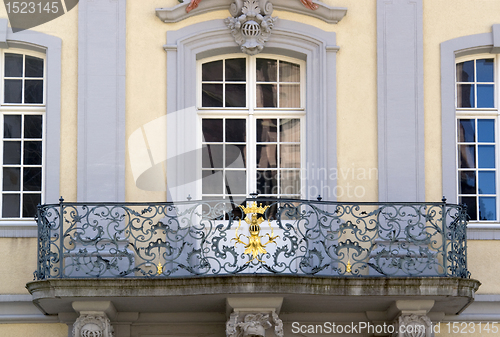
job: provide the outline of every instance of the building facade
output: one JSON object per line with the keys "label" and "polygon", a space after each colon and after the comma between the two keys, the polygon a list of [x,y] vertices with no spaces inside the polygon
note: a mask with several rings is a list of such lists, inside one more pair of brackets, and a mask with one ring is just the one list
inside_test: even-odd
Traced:
{"label": "building facade", "polygon": [[[316,335],[403,336],[500,335],[500,292],[496,253],[500,251],[500,220],[498,130],[500,27],[500,3],[495,0],[228,0],[91,0],[44,2],[6,2],[0,10],[0,107],[3,125],[0,213],[0,251],[4,257],[0,274],[0,336],[115,336],[120,337],[213,336],[311,336]],[[420,334],[404,328],[426,327]],[[37,20],[50,12],[54,17]]]}

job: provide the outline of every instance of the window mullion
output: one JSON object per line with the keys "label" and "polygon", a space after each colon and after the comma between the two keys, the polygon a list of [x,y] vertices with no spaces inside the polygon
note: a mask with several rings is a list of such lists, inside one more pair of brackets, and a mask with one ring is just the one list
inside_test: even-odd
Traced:
{"label": "window mullion", "polygon": [[256,120],[254,112],[256,97],[255,93],[256,91],[255,71],[256,63],[256,57],[248,57],[247,62],[247,104],[248,108],[247,129],[247,181],[247,196],[257,191],[257,186],[256,177],[257,173],[256,166],[256,147]]}

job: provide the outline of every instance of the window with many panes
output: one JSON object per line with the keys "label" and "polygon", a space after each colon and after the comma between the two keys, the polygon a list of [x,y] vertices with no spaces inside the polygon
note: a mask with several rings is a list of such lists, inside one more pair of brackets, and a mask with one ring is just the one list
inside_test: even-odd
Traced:
{"label": "window with many panes", "polygon": [[0,202],[0,213],[2,219],[12,219],[33,218],[36,212],[36,206],[43,202],[44,181],[43,177],[44,155],[45,78],[45,61],[43,56],[35,53],[18,52],[10,49],[1,53],[2,70],[1,110],[3,122],[1,154],[2,162],[1,178],[2,184],[2,196]]}
{"label": "window with many panes", "polygon": [[204,199],[216,198],[245,197],[254,192],[261,196],[291,198],[301,198],[301,184],[300,177],[304,154],[302,150],[304,122],[304,66],[302,61],[262,55],[249,57],[235,55],[224,58],[202,60],[199,65],[200,83],[198,100],[199,104],[198,109],[201,124],[202,162],[201,194]]}
{"label": "window with many panes", "polygon": [[498,162],[497,153],[498,116],[496,92],[498,88],[495,83],[496,79],[496,59],[490,55],[483,57],[457,59],[456,69],[457,145],[458,194],[459,202],[467,205],[470,221],[498,221],[498,176],[497,172]]}

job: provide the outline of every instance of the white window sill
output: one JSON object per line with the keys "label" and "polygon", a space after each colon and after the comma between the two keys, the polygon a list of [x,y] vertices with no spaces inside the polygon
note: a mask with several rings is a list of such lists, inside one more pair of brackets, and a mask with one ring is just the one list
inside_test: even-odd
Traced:
{"label": "white window sill", "polygon": [[496,222],[485,223],[475,222],[470,222],[467,226],[467,240],[500,240],[500,223]]}
{"label": "white window sill", "polygon": [[33,220],[0,220],[0,237],[37,237],[37,222]]}

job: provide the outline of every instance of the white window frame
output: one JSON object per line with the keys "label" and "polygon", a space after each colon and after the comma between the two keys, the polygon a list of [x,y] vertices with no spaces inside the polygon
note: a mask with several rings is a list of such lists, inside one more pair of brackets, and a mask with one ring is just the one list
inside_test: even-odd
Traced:
{"label": "white window frame", "polygon": [[[46,184],[46,154],[47,150],[46,146],[47,128],[46,116],[47,86],[47,69],[46,54],[39,52],[16,48],[0,49],[0,77],[1,81],[0,90],[0,111],[2,119],[0,130],[3,139],[3,133],[4,129],[3,118],[4,115],[42,115],[42,162],[41,166],[42,170],[41,199],[41,204],[45,204]],[[43,104],[11,103],[4,103],[4,70],[5,72],[4,62],[6,53],[13,54],[19,54],[23,55],[23,69],[26,55],[44,59],[43,88]],[[21,217],[17,218],[3,218],[3,197],[0,195],[0,221],[28,225],[33,223],[33,217],[22,217],[22,198],[24,194],[22,184],[19,192],[20,196],[20,207]],[[3,196],[3,140],[0,149],[0,160],[2,164],[0,171],[0,179],[2,194]],[[23,156],[24,151],[21,145],[21,156]],[[24,85],[22,91],[24,96]],[[26,140],[23,136],[22,141]],[[20,179],[24,178],[21,175]],[[24,78],[24,70],[23,77]]]}
{"label": "white window frame", "polygon": [[[486,59],[494,59],[494,108],[458,108],[458,94],[456,72],[455,67],[455,108],[456,112],[455,133],[455,143],[458,144],[458,119],[494,119],[495,121],[495,172],[496,209],[496,220],[470,220],[469,223],[474,224],[496,224],[500,223],[500,175],[499,177],[500,157],[499,149],[500,141],[500,112],[498,108],[500,100],[500,87],[499,83],[500,75],[500,67],[498,66],[500,61],[500,55],[488,53],[480,53],[476,54],[456,57],[455,64],[473,60]],[[457,154],[455,163],[456,171],[456,177],[455,181],[457,194],[457,199],[460,191],[459,180],[459,172],[458,168],[459,162],[459,158]],[[476,153],[476,166],[478,165],[477,160],[478,153]],[[477,90],[475,90],[475,101],[477,96]],[[458,151],[458,146],[456,146],[454,151]],[[477,172],[477,167],[473,169]],[[479,194],[475,194],[477,199]],[[470,83],[476,83],[475,81]]]}
{"label": "white window frame", "polygon": [[[306,121],[305,101],[306,95],[305,89],[306,69],[306,62],[298,59],[279,55],[267,54],[262,53],[254,56],[249,56],[245,54],[227,54],[204,58],[197,61],[197,85],[196,96],[198,120],[196,131],[198,145],[202,143],[202,119],[207,118],[237,118],[246,119],[247,143],[246,169],[247,175],[246,187],[247,195],[256,191],[256,175],[257,169],[255,164],[249,165],[256,162],[256,152],[249,150],[251,145],[255,145],[256,141],[256,120],[262,118],[292,118],[300,120],[300,153],[301,167],[299,168],[300,176],[305,169],[305,165],[306,157],[305,153]],[[246,58],[246,98],[247,106],[242,108],[221,108],[201,107],[202,97],[202,64],[224,59],[231,59],[233,58]],[[273,59],[300,65],[300,107],[296,108],[262,108],[256,107],[256,72],[250,70],[255,68],[257,58]],[[202,184],[201,151],[198,158],[199,167],[198,172],[195,198],[201,200],[202,196]],[[301,182],[300,198],[305,198],[304,187],[304,182]],[[223,197],[228,197],[224,189]]]}

